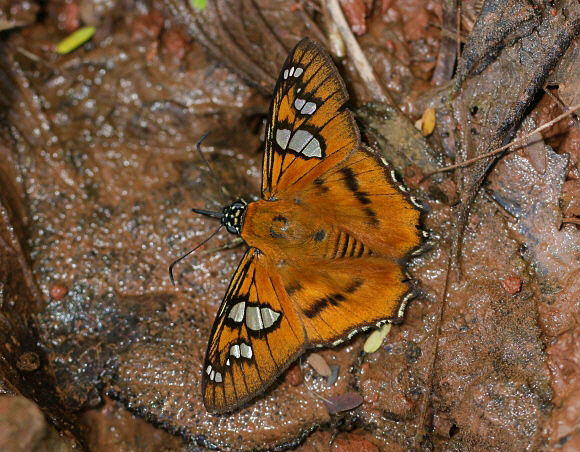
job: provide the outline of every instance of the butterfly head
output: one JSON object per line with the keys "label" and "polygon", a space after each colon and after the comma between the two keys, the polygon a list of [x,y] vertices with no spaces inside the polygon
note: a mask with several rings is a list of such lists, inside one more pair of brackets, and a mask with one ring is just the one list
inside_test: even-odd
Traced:
{"label": "butterfly head", "polygon": [[244,200],[240,199],[231,205],[223,209],[223,213],[220,221],[226,228],[231,234],[239,235],[241,231],[242,226],[244,217],[247,209],[247,204]]}
{"label": "butterfly head", "polygon": [[223,208],[222,212],[216,212],[199,209],[192,209],[193,212],[210,217],[220,219],[221,224],[232,234],[239,235],[241,231],[243,222],[247,208],[247,202],[241,199],[239,199],[231,205]]}

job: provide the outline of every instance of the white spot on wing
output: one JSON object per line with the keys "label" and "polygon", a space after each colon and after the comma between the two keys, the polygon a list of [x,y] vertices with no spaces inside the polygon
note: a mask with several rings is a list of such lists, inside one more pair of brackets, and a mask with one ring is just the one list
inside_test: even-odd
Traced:
{"label": "white spot on wing", "polygon": [[313,102],[307,102],[303,107],[301,110],[301,113],[306,115],[310,115],[314,113],[315,112],[317,107],[315,103]]}
{"label": "white spot on wing", "polygon": [[302,152],[305,155],[309,157],[314,157],[321,158],[322,156],[322,151],[320,147],[319,141],[317,139],[313,138],[304,149]]}
{"label": "white spot on wing", "polygon": [[298,77],[303,73],[303,69],[299,67],[297,68],[296,69],[294,73],[294,77]]}
{"label": "white spot on wing", "polygon": [[287,68],[284,72],[284,76],[283,74],[284,79],[287,79],[288,77],[288,70]]}
{"label": "white spot on wing", "polygon": [[288,75],[291,76],[295,73],[294,72],[295,68],[293,66],[292,69],[291,67]]}
{"label": "white spot on wing", "polygon": [[244,343],[242,343],[240,344],[241,356],[245,358],[250,359],[252,358],[253,354],[252,348],[248,345]]}
{"label": "white spot on wing", "polygon": [[230,350],[230,354],[236,358],[240,358],[241,354],[240,353],[240,346],[237,344],[235,344],[231,346]]}
{"label": "white spot on wing", "polygon": [[261,314],[264,327],[264,328],[268,328],[272,326],[279,317],[280,313],[273,310],[269,308],[265,307],[266,308],[261,308]]}
{"label": "white spot on wing", "polygon": [[276,132],[276,141],[279,146],[284,150],[285,150],[288,144],[291,134],[291,130],[287,129],[278,129]]}
{"label": "white spot on wing", "polygon": [[308,144],[311,138],[313,137],[312,134],[305,130],[297,130],[292,136],[289,144],[289,148],[294,151],[300,153],[304,147]]}
{"label": "white spot on wing", "polygon": [[260,311],[259,307],[251,306],[252,307],[247,307],[246,312],[246,325],[250,330],[258,331],[264,328]]}
{"label": "white spot on wing", "polygon": [[221,383],[222,381],[222,377],[221,373],[217,372],[216,372],[215,376],[215,380],[217,383]]}
{"label": "white spot on wing", "polygon": [[210,376],[210,380],[212,380],[213,382],[215,375],[215,371],[212,370]]}
{"label": "white spot on wing", "polygon": [[210,365],[208,365],[208,368],[207,366],[206,371],[207,375],[211,375],[210,374],[212,371],[212,366]]}
{"label": "white spot on wing", "polygon": [[228,317],[234,321],[234,322],[239,323],[243,321],[245,308],[245,302],[239,302],[232,307],[228,315]]}
{"label": "white spot on wing", "polygon": [[302,108],[305,104],[306,103],[304,99],[296,98],[294,105],[297,110],[301,110]]}

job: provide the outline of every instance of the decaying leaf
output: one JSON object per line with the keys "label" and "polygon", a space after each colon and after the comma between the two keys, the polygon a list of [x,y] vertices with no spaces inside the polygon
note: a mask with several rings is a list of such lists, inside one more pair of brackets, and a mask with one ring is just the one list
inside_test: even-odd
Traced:
{"label": "decaying leaf", "polygon": [[330,414],[340,413],[339,412],[351,410],[361,405],[364,401],[361,395],[355,392],[348,392],[338,396],[327,398],[324,401],[325,406]]}

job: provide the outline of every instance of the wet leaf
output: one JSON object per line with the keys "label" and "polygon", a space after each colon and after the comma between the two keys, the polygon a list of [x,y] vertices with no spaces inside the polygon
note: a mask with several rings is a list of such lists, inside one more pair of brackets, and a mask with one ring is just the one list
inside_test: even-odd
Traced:
{"label": "wet leaf", "polygon": [[363,399],[361,395],[355,392],[347,392],[349,393],[342,394],[338,396],[327,398],[324,401],[325,406],[330,414],[333,414],[354,409],[363,403]]}

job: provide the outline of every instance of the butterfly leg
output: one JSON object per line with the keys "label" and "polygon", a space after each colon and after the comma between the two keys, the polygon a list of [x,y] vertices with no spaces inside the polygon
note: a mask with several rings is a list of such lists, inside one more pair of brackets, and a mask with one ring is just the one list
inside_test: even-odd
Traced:
{"label": "butterfly leg", "polygon": [[244,243],[244,240],[240,237],[236,237],[222,245],[206,250],[202,251],[200,255],[214,254],[216,252],[237,247]]}

